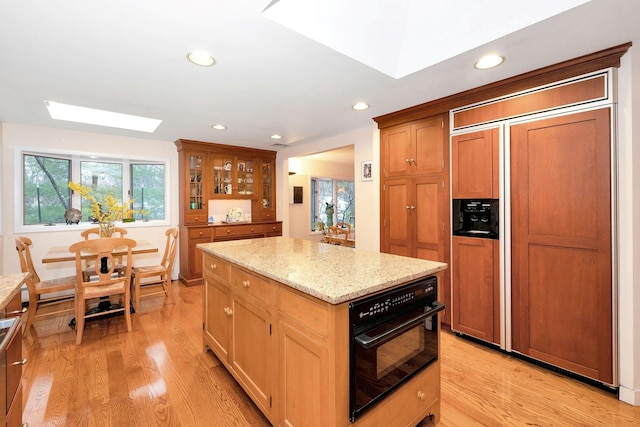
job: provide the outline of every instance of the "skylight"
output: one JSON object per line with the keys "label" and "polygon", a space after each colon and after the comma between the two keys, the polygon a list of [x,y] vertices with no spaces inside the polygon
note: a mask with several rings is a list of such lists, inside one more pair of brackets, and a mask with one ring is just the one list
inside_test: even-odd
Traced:
{"label": "skylight", "polygon": [[394,78],[398,79],[470,50],[585,3],[591,0],[540,0],[532,1],[492,0],[487,1],[469,0],[445,1],[400,0],[273,0],[262,13],[271,20]]}
{"label": "skylight", "polygon": [[49,111],[50,116],[54,119],[102,126],[153,133],[163,120],[155,119],[89,108],[50,101],[44,101]]}

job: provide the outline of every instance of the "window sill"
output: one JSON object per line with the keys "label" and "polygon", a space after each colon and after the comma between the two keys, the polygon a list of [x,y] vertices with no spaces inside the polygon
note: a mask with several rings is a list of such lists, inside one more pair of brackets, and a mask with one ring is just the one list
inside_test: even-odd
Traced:
{"label": "window sill", "polygon": [[[59,224],[45,225],[40,224],[36,225],[16,225],[15,230],[15,234],[22,233],[58,232],[80,232],[86,229],[98,227],[98,223],[87,223],[73,224],[57,223]],[[137,221],[124,223],[120,221],[115,222],[115,226],[127,229],[132,228],[157,227],[162,226],[168,226],[171,224],[166,220],[151,220],[149,221]]]}

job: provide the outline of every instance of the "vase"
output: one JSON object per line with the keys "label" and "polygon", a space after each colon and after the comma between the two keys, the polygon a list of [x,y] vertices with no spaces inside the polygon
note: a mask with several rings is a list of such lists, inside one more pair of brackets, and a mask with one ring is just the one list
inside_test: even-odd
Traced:
{"label": "vase", "polygon": [[115,230],[115,227],[113,221],[108,221],[104,222],[99,222],[99,227],[100,237],[112,237],[113,234]]}

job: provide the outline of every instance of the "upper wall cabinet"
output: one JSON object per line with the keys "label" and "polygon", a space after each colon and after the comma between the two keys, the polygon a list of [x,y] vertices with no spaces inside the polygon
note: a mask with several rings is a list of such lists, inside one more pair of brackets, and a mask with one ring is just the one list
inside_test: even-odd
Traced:
{"label": "upper wall cabinet", "polygon": [[498,128],[491,129],[452,136],[451,142],[452,166],[452,198],[457,199],[468,199],[479,198],[484,199],[499,198],[498,148],[499,136]]}
{"label": "upper wall cabinet", "polygon": [[382,172],[384,177],[389,177],[443,173],[445,165],[444,160],[443,138],[445,133],[443,116],[437,116],[432,118],[382,129],[381,134],[381,152],[383,168]]}
{"label": "upper wall cabinet", "polygon": [[[276,152],[187,140],[176,140],[179,155],[180,225],[198,225],[207,224],[208,200],[215,199],[251,199],[253,211],[257,212],[254,220],[275,220],[275,185],[274,168]],[[264,173],[264,165],[268,165],[267,169],[268,173]]]}

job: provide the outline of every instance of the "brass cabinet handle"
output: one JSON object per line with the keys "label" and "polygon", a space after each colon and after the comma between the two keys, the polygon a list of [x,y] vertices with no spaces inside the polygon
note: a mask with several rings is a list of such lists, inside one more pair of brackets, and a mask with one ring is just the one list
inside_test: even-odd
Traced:
{"label": "brass cabinet handle", "polygon": [[216,270],[217,269],[217,265],[214,263],[210,265],[210,267],[212,270]]}
{"label": "brass cabinet handle", "polygon": [[10,367],[11,366],[24,365],[26,364],[28,360],[27,358],[23,358],[22,360],[15,362],[11,363]]}
{"label": "brass cabinet handle", "polygon": [[225,306],[224,311],[228,316],[231,316],[233,312],[232,312],[231,308],[227,307],[226,308]]}
{"label": "brass cabinet handle", "polygon": [[245,288],[249,288],[250,286],[250,281],[248,280],[244,280],[242,283]]}
{"label": "brass cabinet handle", "polygon": [[419,400],[424,401],[425,397],[425,396],[424,392],[420,391],[418,391],[417,396]]}

